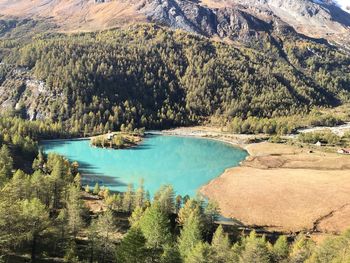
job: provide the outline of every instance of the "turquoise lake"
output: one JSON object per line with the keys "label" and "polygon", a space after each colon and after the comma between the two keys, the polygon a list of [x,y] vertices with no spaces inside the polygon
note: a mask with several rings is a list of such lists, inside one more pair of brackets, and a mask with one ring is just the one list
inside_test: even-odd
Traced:
{"label": "turquoise lake", "polygon": [[174,187],[176,194],[194,196],[200,187],[204,185],[214,178],[223,173],[226,168],[237,166],[247,156],[246,152],[242,150],[225,143],[208,139],[170,136],[152,135],[147,135],[142,144],[134,148],[119,150],[107,149],[91,147],[88,140],[63,140],[47,141],[40,144],[45,153],[55,152],[64,156],[71,161],[77,161],[80,166],[80,170],[83,176],[83,184],[89,184],[94,187],[96,181],[112,190],[124,191],[129,183],[133,183],[136,188],[142,178],[144,182],[145,189],[149,191],[152,196],[159,188],[162,184],[170,184]]}

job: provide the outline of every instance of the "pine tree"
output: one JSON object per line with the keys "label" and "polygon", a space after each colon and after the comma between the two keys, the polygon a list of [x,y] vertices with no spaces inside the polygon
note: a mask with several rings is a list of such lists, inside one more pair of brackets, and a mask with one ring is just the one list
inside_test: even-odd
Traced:
{"label": "pine tree", "polygon": [[84,225],[84,222],[82,218],[83,210],[83,204],[81,198],[80,190],[75,187],[75,185],[70,185],[68,192],[67,206],[68,224],[68,228],[73,235],[75,237],[79,231]]}
{"label": "pine tree", "polygon": [[188,199],[184,206],[180,209],[178,214],[178,218],[177,220],[180,226],[184,225],[189,218],[192,214],[200,218],[203,216],[203,212],[202,209],[201,204],[198,200],[192,199]]}
{"label": "pine tree", "polygon": [[[208,243],[198,242],[189,252],[187,256],[184,261],[184,263],[218,263],[214,257],[213,254],[212,250],[209,244]],[[229,262],[231,261],[227,261],[224,263]]]}
{"label": "pine tree", "polygon": [[20,219],[22,223],[23,231],[25,231],[21,233],[26,239],[30,241],[31,245],[31,261],[34,262],[36,261],[36,256],[38,243],[40,235],[46,230],[47,230],[50,224],[49,214],[44,205],[37,199],[35,198],[31,200],[24,200],[21,204]]}
{"label": "pine tree", "polygon": [[218,263],[224,263],[228,262],[232,260],[231,253],[231,245],[227,234],[225,234],[223,230],[222,225],[219,225],[213,236],[212,243],[211,242],[212,249],[214,253],[215,261]]}
{"label": "pine tree", "polygon": [[270,255],[267,243],[264,237],[260,238],[257,237],[255,232],[253,230],[250,235],[243,241],[244,249],[241,255],[239,262],[244,263],[248,262],[253,263],[270,263]]}
{"label": "pine tree", "polygon": [[283,235],[279,237],[275,243],[272,248],[272,254],[274,262],[278,263],[283,261],[287,259],[289,255],[289,245],[286,236]]}
{"label": "pine tree", "polygon": [[123,210],[127,212],[131,212],[133,209],[133,202],[134,196],[133,185],[129,183],[127,191],[124,193],[123,198]]}
{"label": "pine tree", "polygon": [[308,258],[309,258],[315,245],[313,241],[307,238],[303,234],[299,234],[294,241],[291,247],[290,252],[290,261],[293,262],[303,262]]}
{"label": "pine tree", "polygon": [[117,228],[115,224],[115,220],[113,214],[111,210],[107,210],[107,211],[100,215],[97,220],[96,225],[97,230],[98,234],[98,245],[100,249],[101,253],[100,258],[100,262],[103,263],[107,260],[108,261],[110,261],[113,254],[114,249],[113,240],[113,235],[117,230]]}
{"label": "pine tree", "polygon": [[146,260],[148,257],[149,252],[146,246],[146,239],[143,234],[141,230],[137,227],[133,227],[128,230],[128,231],[126,235],[122,240],[120,244],[117,249],[117,262],[130,263],[142,262],[146,262]]}
{"label": "pine tree", "polygon": [[181,255],[180,254],[177,246],[176,245],[176,244],[171,243],[164,246],[163,247],[163,254],[161,255],[160,262],[163,263],[182,263]]}
{"label": "pine tree", "polygon": [[142,180],[141,179],[139,187],[136,192],[135,195],[134,203],[134,207],[144,207],[145,203],[146,195],[144,187],[144,181]]}
{"label": "pine tree", "polygon": [[130,225],[133,227],[139,226],[140,220],[141,220],[143,215],[144,215],[144,211],[141,207],[137,206],[134,210],[129,218]]}
{"label": "pine tree", "polygon": [[8,181],[12,173],[13,165],[13,160],[11,156],[10,152],[7,146],[5,145],[3,145],[0,150],[0,186],[1,186],[6,182]]}
{"label": "pine tree", "polygon": [[75,177],[74,178],[74,183],[77,188],[81,188],[81,177],[80,173],[77,173]]}
{"label": "pine tree", "polygon": [[185,222],[185,223],[178,239],[179,250],[182,258],[185,260],[191,251],[198,244],[202,242],[202,234],[200,226],[200,221],[198,216],[194,213],[192,213]]}
{"label": "pine tree", "polygon": [[146,209],[141,219],[139,224],[141,230],[147,241],[147,247],[154,249],[160,249],[171,241],[170,226],[170,222],[166,214],[161,210],[160,206],[155,202],[152,206]]}
{"label": "pine tree", "polygon": [[163,211],[168,214],[174,213],[175,211],[175,193],[172,186],[170,185],[162,185],[159,190],[155,193],[154,197],[154,201],[158,203],[162,210]]}
{"label": "pine tree", "polygon": [[177,195],[175,199],[175,213],[178,214],[180,209],[181,209],[182,203],[182,197],[181,195]]}
{"label": "pine tree", "polygon": [[67,263],[78,263],[80,262],[78,257],[77,254],[77,250],[76,246],[75,241],[71,241],[73,242],[70,242],[66,250],[64,257],[64,262]]}

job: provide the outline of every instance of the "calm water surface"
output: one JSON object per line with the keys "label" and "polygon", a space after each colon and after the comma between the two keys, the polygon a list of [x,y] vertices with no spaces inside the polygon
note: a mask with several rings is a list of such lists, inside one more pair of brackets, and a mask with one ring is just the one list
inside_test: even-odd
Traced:
{"label": "calm water surface", "polygon": [[78,161],[83,175],[83,183],[93,185],[97,182],[108,187],[112,190],[124,191],[129,183],[133,183],[136,188],[142,178],[144,181],[145,189],[150,191],[151,195],[163,184],[172,184],[177,194],[194,196],[201,186],[207,183],[212,179],[218,176],[227,168],[238,165],[247,155],[245,151],[217,141],[205,139],[182,137],[153,135],[146,137],[143,143],[139,146],[134,148],[121,150],[105,149],[93,147],[89,146],[89,140],[65,140],[47,141],[42,143],[42,147],[46,153],[54,152],[65,156],[71,161]]}

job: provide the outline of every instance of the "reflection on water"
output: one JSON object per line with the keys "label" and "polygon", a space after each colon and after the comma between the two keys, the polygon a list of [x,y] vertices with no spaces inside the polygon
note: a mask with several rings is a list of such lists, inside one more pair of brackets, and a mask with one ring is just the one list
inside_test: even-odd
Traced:
{"label": "reflection on water", "polygon": [[93,186],[97,182],[108,187],[112,190],[124,191],[128,183],[133,183],[136,187],[141,178],[144,180],[145,188],[150,191],[151,195],[163,184],[173,184],[176,194],[187,195],[185,194],[194,195],[201,185],[205,184],[222,173],[226,168],[238,165],[248,154],[244,151],[233,147],[224,143],[206,139],[189,138],[181,137],[152,135],[147,137],[142,144],[134,148],[120,150],[106,149],[91,147],[88,140],[64,140],[46,141],[41,144],[46,153],[55,152],[64,155],[71,161],[78,161],[83,177],[83,183]]}

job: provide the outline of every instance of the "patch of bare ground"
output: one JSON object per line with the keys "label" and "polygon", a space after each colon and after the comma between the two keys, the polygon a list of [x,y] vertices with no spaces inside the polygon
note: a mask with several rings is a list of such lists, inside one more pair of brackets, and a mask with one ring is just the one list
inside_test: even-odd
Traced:
{"label": "patch of bare ground", "polygon": [[274,231],[291,232],[305,231],[323,233],[338,233],[349,227],[350,215],[350,190],[350,157],[331,153],[326,153],[284,144],[258,143],[248,145],[246,148],[250,155],[242,166],[226,170],[224,174],[202,187],[201,192],[210,199],[217,201],[224,216],[235,218],[247,225],[264,226],[268,230]]}
{"label": "patch of bare ground", "polygon": [[96,214],[101,212],[106,211],[107,208],[102,198],[96,195],[94,195],[84,192],[82,192],[82,198],[85,204],[91,213]]}

